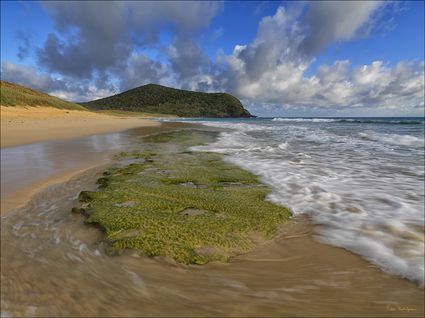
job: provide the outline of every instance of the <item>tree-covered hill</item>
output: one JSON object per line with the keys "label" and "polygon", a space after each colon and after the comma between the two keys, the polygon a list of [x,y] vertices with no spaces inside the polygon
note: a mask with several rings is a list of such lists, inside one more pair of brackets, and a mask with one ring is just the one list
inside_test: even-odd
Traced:
{"label": "tree-covered hill", "polygon": [[236,97],[226,93],[205,93],[176,89],[154,84],[148,84],[119,94],[85,103],[80,104],[90,109],[101,110],[122,110],[161,114],[172,114],[184,117],[251,117],[251,114],[247,111]]}

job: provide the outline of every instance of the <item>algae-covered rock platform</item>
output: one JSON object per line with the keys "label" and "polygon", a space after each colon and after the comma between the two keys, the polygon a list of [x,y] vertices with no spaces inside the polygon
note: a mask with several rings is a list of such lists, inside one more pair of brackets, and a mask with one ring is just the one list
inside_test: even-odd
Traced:
{"label": "algae-covered rock platform", "polygon": [[141,152],[122,153],[117,164],[105,172],[103,177],[98,180],[99,188],[97,192],[83,191],[80,195],[81,206],[72,210],[87,216],[86,223],[98,225],[105,230],[105,240],[113,250],[130,249],[137,249],[150,256],[163,256],[172,258],[178,262],[188,264],[201,264],[217,260],[226,261],[232,256],[252,249],[259,237],[268,239],[278,232],[279,227],[290,218],[290,210],[264,200],[270,190],[259,182],[256,176],[231,164],[224,162],[221,156],[213,153],[190,151],[190,147],[212,141],[216,133],[197,130],[184,130],[145,137],[141,145]]}

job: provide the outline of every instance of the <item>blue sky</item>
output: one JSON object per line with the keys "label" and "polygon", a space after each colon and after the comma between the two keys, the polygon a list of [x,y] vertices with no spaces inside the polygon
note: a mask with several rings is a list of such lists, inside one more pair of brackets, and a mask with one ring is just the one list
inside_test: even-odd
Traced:
{"label": "blue sky", "polygon": [[1,1],[1,79],[32,87],[69,100],[82,101],[99,98],[152,82],[181,88],[205,91],[227,91],[238,97],[254,114],[268,116],[423,116],[424,62],[424,1],[404,2],[277,2],[119,2],[71,2]]}

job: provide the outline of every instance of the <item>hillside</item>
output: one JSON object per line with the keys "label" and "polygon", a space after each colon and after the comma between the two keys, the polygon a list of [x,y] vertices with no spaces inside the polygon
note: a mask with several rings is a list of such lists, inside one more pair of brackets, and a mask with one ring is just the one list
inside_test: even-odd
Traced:
{"label": "hillside", "polygon": [[53,96],[22,86],[5,81],[1,81],[1,86],[0,102],[1,106],[45,106],[58,108],[63,109],[86,110],[83,106],[73,103],[65,101]]}
{"label": "hillside", "polygon": [[251,117],[251,114],[246,110],[238,99],[231,95],[226,93],[205,93],[176,89],[153,84],[148,84],[113,96],[80,104],[91,109],[106,109],[136,111],[149,113],[166,114],[172,114],[184,117]]}

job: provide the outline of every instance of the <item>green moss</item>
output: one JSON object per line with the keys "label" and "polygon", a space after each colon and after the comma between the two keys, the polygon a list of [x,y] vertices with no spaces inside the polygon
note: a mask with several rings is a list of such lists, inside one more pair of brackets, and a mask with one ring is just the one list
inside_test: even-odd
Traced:
{"label": "green moss", "polygon": [[121,152],[118,156],[118,158],[125,158],[142,159],[150,159],[156,154],[154,153],[149,151],[146,151],[142,152]]}
{"label": "green moss", "polygon": [[90,204],[90,215],[85,222],[99,225],[105,229],[107,242],[116,249],[138,249],[150,256],[158,255],[171,257],[178,262],[200,264],[215,260],[223,261],[235,254],[246,251],[254,247],[253,234],[269,238],[275,234],[279,226],[289,218],[290,214],[288,209],[264,200],[269,191],[267,187],[261,185],[253,174],[224,162],[218,154],[186,151],[188,147],[211,138],[211,133],[196,131],[183,131],[145,138],[145,152],[121,155],[125,158],[149,158],[149,161],[114,167],[107,171],[98,182],[101,186],[97,192],[82,192],[80,196],[81,201]]}

